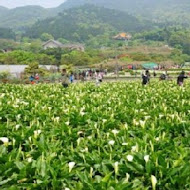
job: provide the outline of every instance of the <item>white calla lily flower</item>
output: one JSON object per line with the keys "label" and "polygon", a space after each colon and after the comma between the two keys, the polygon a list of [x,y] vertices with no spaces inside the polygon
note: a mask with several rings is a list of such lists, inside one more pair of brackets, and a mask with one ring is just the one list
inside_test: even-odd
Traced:
{"label": "white calla lily flower", "polygon": [[114,134],[115,137],[119,132],[119,131],[115,129],[113,131],[112,129],[112,133]]}
{"label": "white calla lily flower", "polygon": [[67,124],[65,125],[69,126],[70,122],[68,121],[64,123]]}
{"label": "white calla lily flower", "polygon": [[41,134],[41,130],[35,130],[34,133],[34,137],[36,138]]}
{"label": "white calla lily flower", "polygon": [[32,162],[32,158],[31,157],[26,160],[30,163]]}
{"label": "white calla lily flower", "polygon": [[69,174],[71,172],[74,167],[76,163],[74,162],[69,162],[68,167],[69,165]]}
{"label": "white calla lily flower", "polygon": [[144,158],[145,162],[147,163],[149,160],[150,156],[149,155],[145,155]]}
{"label": "white calla lily flower", "polygon": [[20,127],[20,125],[17,125],[15,127],[17,131]]}
{"label": "white calla lily flower", "polygon": [[158,141],[161,139],[158,137],[156,137],[155,140]]}
{"label": "white calla lily flower", "polygon": [[134,157],[131,155],[127,155],[127,160],[130,162],[132,162]]}
{"label": "white calla lily flower", "polygon": [[1,141],[5,144],[3,145],[8,145],[9,141],[10,140],[6,137],[0,137],[0,141]]}
{"label": "white calla lily flower", "polygon": [[142,121],[141,119],[139,122],[141,127],[144,128],[145,128],[146,120]]}
{"label": "white calla lily flower", "polygon": [[131,151],[133,152],[137,151],[137,146],[136,145],[131,147]]}
{"label": "white calla lily flower", "polygon": [[108,143],[108,144],[113,146],[115,143],[115,141],[114,140],[110,140]]}

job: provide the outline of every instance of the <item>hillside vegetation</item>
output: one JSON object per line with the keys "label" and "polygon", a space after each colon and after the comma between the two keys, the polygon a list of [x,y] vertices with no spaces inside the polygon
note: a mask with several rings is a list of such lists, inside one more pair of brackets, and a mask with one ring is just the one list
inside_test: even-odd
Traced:
{"label": "hillside vegetation", "polygon": [[[19,7],[14,9],[10,9],[0,8],[0,27],[7,27],[22,30],[26,27],[31,25],[33,24],[40,19],[44,19],[48,17],[50,14],[48,10],[39,6],[26,6],[24,7]],[[3,10],[5,11],[1,11],[1,9]]]}
{"label": "hillside vegetation", "polygon": [[84,6],[66,10],[58,15],[58,16],[41,21],[39,21],[30,28],[28,30],[25,35],[31,38],[36,38],[40,37],[44,33],[48,33],[52,35],[57,39],[60,38],[64,38],[71,41],[84,42],[91,38],[95,36],[107,34],[115,34],[120,31],[139,32],[143,30],[152,28],[151,22],[143,22],[138,19],[137,18],[126,13],[115,10],[108,9],[90,5],[84,5]]}
{"label": "hillside vegetation", "polygon": [[15,34],[11,29],[5,28],[1,28],[0,26],[0,38],[9,39],[15,39]]}
{"label": "hillside vegetation", "polygon": [[128,0],[67,0],[65,3],[60,6],[62,9],[67,8],[69,8],[89,3],[108,8],[115,9],[128,12],[136,16],[139,16],[143,18],[148,18],[148,19],[163,23],[178,24],[189,26],[190,16],[190,5],[188,0],[136,0],[132,0],[134,1]]}
{"label": "hillside vegetation", "polygon": [[66,2],[56,8],[46,9],[39,6],[29,6],[21,7],[13,9],[8,9],[0,6],[0,27],[8,27],[20,30],[35,23],[36,21],[44,19],[50,17],[55,16],[59,13],[71,8],[77,7],[86,4],[91,4],[121,11],[124,11],[134,16],[143,19],[141,20],[147,19],[158,23],[165,24],[176,25],[190,26],[190,7],[189,0],[158,0],[160,1],[154,0],[132,0],[134,1],[128,0],[67,0]]}

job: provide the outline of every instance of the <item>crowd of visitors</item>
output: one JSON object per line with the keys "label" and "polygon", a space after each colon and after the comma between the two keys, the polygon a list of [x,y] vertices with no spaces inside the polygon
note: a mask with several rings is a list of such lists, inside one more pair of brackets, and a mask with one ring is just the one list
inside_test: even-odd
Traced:
{"label": "crowd of visitors", "polygon": [[[145,73],[142,73],[142,85],[146,85],[150,82],[150,78],[151,76],[149,70],[146,70]],[[177,85],[182,86],[183,86],[184,80],[185,79],[189,78],[188,77],[183,70],[177,78]],[[159,79],[160,81],[169,80],[170,80],[170,77],[168,73],[167,72],[163,72],[160,76]],[[156,77],[156,75],[157,75],[155,71],[154,70],[153,76]]]}
{"label": "crowd of visitors", "polygon": [[[75,80],[84,82],[85,81],[91,80],[95,80],[96,85],[99,86],[102,82],[105,75],[107,75],[107,70],[94,70],[88,69],[90,70],[84,70],[77,73],[78,72],[72,72],[68,73],[66,69],[62,69],[61,77],[61,81],[64,88],[70,87],[69,86],[69,84],[73,83]],[[147,85],[150,83],[151,75],[149,71],[150,70],[145,70],[142,74],[142,85]],[[177,85],[182,86],[183,86],[184,80],[188,78],[188,77],[183,70],[177,78]],[[39,83],[40,78],[39,74],[34,74],[36,75],[31,75],[29,78],[31,84],[34,84]],[[169,80],[170,80],[170,77],[168,73],[167,72],[163,72],[160,76],[159,79],[160,81]],[[156,77],[157,75],[156,71],[153,72],[153,77]]]}

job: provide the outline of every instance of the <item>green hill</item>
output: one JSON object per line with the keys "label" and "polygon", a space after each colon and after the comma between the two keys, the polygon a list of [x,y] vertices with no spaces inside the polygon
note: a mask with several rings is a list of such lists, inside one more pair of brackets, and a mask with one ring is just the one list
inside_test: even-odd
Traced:
{"label": "green hill", "polygon": [[62,13],[55,17],[46,19],[42,21],[39,21],[30,28],[28,30],[25,35],[32,38],[38,38],[44,33],[48,33],[54,36],[56,39],[61,38],[71,41],[85,42],[87,40],[91,37],[106,34],[114,34],[122,31],[133,32],[142,31],[143,29],[152,28],[152,23],[143,21],[143,22],[135,17],[128,14],[124,12],[104,8],[90,5],[85,5],[83,6],[66,10]]}
{"label": "green hill", "polygon": [[60,5],[59,9],[65,9],[77,6],[83,5],[87,3],[89,4],[89,3],[108,8],[120,10],[125,11],[134,15],[146,18],[153,20],[157,22],[162,22],[166,23],[177,24],[190,25],[190,5],[189,0],[67,0],[66,2],[61,5]]}
{"label": "green hill", "polygon": [[0,14],[2,14],[6,13],[9,9],[2,6],[0,6]]}
{"label": "green hill", "polygon": [[[54,15],[51,10],[43,8],[39,6],[26,6],[24,7],[20,7],[12,9],[5,9],[0,7],[0,23],[0,27],[6,27],[8,26],[10,28],[22,29],[27,26],[29,26],[33,24],[40,19],[44,19],[50,16],[56,15],[56,12]],[[3,11],[1,11],[2,8]]]}
{"label": "green hill", "polygon": [[46,9],[39,6],[29,6],[21,7],[13,9],[9,9],[0,6],[0,27],[7,27],[13,28],[19,30],[31,25],[35,23],[36,21],[55,16],[59,13],[64,11],[70,8],[78,7],[85,4],[91,4],[99,6],[106,8],[113,9],[126,12],[136,17],[143,19],[148,19],[155,22],[160,23],[165,23],[166,25],[170,24],[177,25],[190,26],[190,5],[189,0],[130,0],[68,0],[57,8]]}

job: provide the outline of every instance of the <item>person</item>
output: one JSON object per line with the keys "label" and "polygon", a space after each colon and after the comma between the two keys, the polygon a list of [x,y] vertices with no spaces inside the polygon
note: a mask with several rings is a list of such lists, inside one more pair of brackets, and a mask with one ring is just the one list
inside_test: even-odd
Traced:
{"label": "person", "polygon": [[157,75],[155,71],[154,70],[153,76],[156,77]]}
{"label": "person", "polygon": [[163,72],[160,76],[160,80],[166,80],[166,74],[164,73]]}
{"label": "person", "polygon": [[183,70],[180,75],[179,75],[177,79],[177,83],[179,86],[183,86],[184,79],[188,78],[189,77],[185,76],[185,72]]}
{"label": "person", "polygon": [[31,84],[34,84],[35,83],[34,80],[35,79],[33,75],[32,74],[29,78]]}
{"label": "person", "polygon": [[66,69],[62,69],[62,84],[64,88],[65,88],[69,87],[69,77],[68,77]]}
{"label": "person", "polygon": [[39,81],[39,76],[38,72],[35,76],[35,79],[38,84]]}
{"label": "person", "polygon": [[96,84],[98,87],[102,81],[103,78],[101,73],[97,70],[95,74]]}
{"label": "person", "polygon": [[70,83],[73,83],[74,79],[74,75],[71,71],[70,77],[69,75]]}
{"label": "person", "polygon": [[142,83],[143,85],[147,85],[150,81],[150,74],[148,70],[146,70],[145,75],[143,72],[142,77]]}

